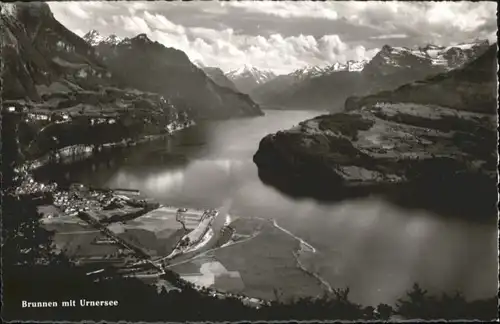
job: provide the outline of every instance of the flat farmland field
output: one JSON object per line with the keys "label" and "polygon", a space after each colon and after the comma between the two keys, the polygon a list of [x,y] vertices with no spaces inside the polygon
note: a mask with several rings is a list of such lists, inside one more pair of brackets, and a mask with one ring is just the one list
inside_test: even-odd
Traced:
{"label": "flat farmland field", "polygon": [[169,255],[177,243],[186,233],[181,224],[176,221],[176,209],[166,207],[159,208],[137,218],[121,224],[116,223],[108,226],[109,229],[124,240],[141,248],[152,257],[157,257]]}
{"label": "flat farmland field", "polygon": [[95,241],[102,239],[107,239],[108,238],[99,232],[93,231],[87,232],[75,232],[75,234],[64,234],[56,233],[54,237],[54,241],[58,249],[62,250],[67,255],[71,257],[102,257],[113,254],[118,253],[120,246],[116,244],[96,244]]}
{"label": "flat farmland field", "polygon": [[268,287],[274,287],[281,293],[281,298],[286,299],[321,295],[325,291],[317,279],[300,269],[293,253],[300,249],[300,244],[297,240],[275,227],[270,222],[251,219],[248,222],[242,218],[232,224],[239,235],[241,230],[247,235],[251,235],[251,226],[258,230],[259,234],[253,238],[216,250],[214,256],[228,271],[238,271],[244,284],[243,294],[253,297],[268,299],[275,299],[274,291]]}

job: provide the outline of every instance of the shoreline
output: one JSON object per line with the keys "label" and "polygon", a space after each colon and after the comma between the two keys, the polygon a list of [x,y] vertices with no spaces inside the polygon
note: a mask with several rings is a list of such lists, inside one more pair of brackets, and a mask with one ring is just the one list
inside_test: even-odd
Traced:
{"label": "shoreline", "polygon": [[[168,138],[176,135],[177,132],[187,129],[196,125],[196,124],[193,120],[189,121],[187,126],[182,126],[176,129],[163,134],[145,135],[138,139],[130,142],[125,139],[115,142],[106,143],[101,145],[99,150],[95,148],[100,146],[79,144],[76,145],[68,146],[58,149],[55,153],[56,161],[51,161],[51,154],[48,153],[39,158],[25,161],[19,168],[28,171],[34,171],[53,162],[65,164],[70,164],[77,161],[82,161],[90,158],[96,153],[94,151],[101,152],[116,148],[132,147],[157,140]],[[76,151],[71,152],[72,149]]]}

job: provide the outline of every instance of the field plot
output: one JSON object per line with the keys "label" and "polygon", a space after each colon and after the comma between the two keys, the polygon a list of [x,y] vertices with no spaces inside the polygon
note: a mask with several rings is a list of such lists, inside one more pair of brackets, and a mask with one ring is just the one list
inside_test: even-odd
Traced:
{"label": "field plot", "polygon": [[69,224],[66,226],[58,224],[59,230],[54,233],[54,241],[57,249],[64,252],[67,256],[77,258],[81,260],[91,258],[98,259],[109,258],[117,256],[121,251],[120,246],[111,241],[103,234],[99,231],[88,227],[75,224]]}
{"label": "field plot", "polygon": [[116,223],[108,226],[110,230],[124,240],[141,248],[153,257],[166,256],[171,252],[179,240],[187,233],[183,228],[182,224],[176,220],[176,208],[162,207],[149,212],[142,216],[121,224]]}
{"label": "field plot", "polygon": [[275,295],[271,287],[275,287],[283,299],[320,295],[324,292],[324,288],[318,280],[301,269],[294,255],[301,249],[300,242],[295,238],[275,227],[272,222],[267,220],[247,218],[238,218],[230,224],[235,230],[235,239],[229,242],[223,247],[215,249],[193,259],[184,261],[176,260],[169,268],[179,274],[184,279],[200,286],[212,288],[222,292],[242,294],[251,297],[266,299],[274,299]]}
{"label": "field plot", "polygon": [[103,245],[94,244],[94,242],[103,238],[103,234],[75,216],[63,215],[55,206],[41,206],[37,209],[42,214],[41,225],[47,230],[54,232],[54,242],[57,250],[62,251],[70,257],[103,257],[118,252],[118,247],[111,244]]}
{"label": "field plot", "polygon": [[238,271],[230,271],[221,263],[212,256],[208,255],[171,267],[170,269],[180,274],[183,279],[199,286],[213,288],[219,291],[234,293],[239,293],[243,292],[245,286]]}
{"label": "field plot", "polygon": [[[225,268],[238,272],[244,284],[243,294],[252,297],[267,299],[275,299],[274,292],[268,287],[275,287],[284,299],[311,296],[317,296],[325,291],[317,279],[306,273],[299,268],[293,253],[300,249],[300,244],[297,240],[275,227],[271,222],[262,220],[240,218],[231,224],[236,229],[236,233],[242,232],[247,235],[253,235],[257,233],[251,233],[251,228],[258,229],[258,235],[248,239],[242,239],[238,242],[215,251],[214,256]],[[214,285],[224,286],[224,278]]]}

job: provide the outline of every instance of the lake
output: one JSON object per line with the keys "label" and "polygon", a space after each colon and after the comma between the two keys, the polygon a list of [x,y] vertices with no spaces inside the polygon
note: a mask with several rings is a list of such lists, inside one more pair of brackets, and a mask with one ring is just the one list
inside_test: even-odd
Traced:
{"label": "lake", "polygon": [[[366,198],[333,203],[319,203],[312,199],[294,199],[261,182],[252,159],[260,141],[265,135],[297,125],[301,121],[317,116],[322,112],[267,110],[265,116],[221,121],[205,122],[180,132],[173,137],[135,147],[103,153],[89,160],[72,164],[45,168],[42,173],[56,181],[75,181],[102,187],[139,189],[144,196],[153,198],[164,204],[204,208],[228,208],[231,215],[274,219],[279,225],[313,247],[316,252],[304,261],[307,268],[317,274],[333,288],[350,286],[350,299],[363,304],[392,303],[416,282],[431,292],[453,292],[460,289],[467,298],[473,299],[493,296],[497,291],[497,230],[494,226],[441,217],[424,210],[404,210],[375,198]],[[268,271],[270,276],[275,268],[272,264],[262,271]],[[295,280],[283,275],[280,280]]]}

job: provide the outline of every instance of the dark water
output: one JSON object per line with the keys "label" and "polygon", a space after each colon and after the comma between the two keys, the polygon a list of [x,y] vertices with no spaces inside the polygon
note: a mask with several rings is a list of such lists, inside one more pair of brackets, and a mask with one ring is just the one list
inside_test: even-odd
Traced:
{"label": "dark water", "polygon": [[470,299],[494,296],[497,290],[497,227],[441,217],[422,210],[403,210],[375,198],[354,200],[333,204],[321,204],[309,199],[292,199],[261,183],[252,159],[262,137],[269,133],[294,126],[300,121],[313,117],[319,113],[300,111],[267,111],[266,116],[236,120],[206,123],[181,132],[173,138],[125,150],[116,151],[92,160],[67,166],[59,166],[43,172],[54,180],[78,181],[96,186],[140,189],[144,195],[167,204],[200,207],[229,207],[232,214],[276,219],[278,224],[314,246],[318,253],[310,267],[334,287],[350,286],[352,299],[363,304],[392,303],[416,282],[431,291],[461,291]]}

